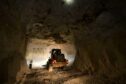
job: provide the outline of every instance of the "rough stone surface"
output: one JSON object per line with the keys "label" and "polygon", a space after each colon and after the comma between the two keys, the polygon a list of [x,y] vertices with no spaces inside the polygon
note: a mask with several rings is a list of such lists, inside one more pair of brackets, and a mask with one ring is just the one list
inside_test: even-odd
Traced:
{"label": "rough stone surface", "polygon": [[[52,37],[54,41],[58,43],[62,43],[69,42],[70,38],[66,37],[70,35],[75,38],[71,40],[76,42],[75,43],[75,44],[77,52],[75,62],[73,66],[75,68],[78,70],[86,72],[90,74],[100,75],[101,76],[105,75],[106,76],[110,79],[111,78],[116,78],[121,77],[125,78],[126,70],[126,52],[125,54],[126,47],[125,42],[126,44],[126,23],[125,25],[126,19],[126,11],[125,0],[120,0],[122,1],[116,0],[76,0],[76,3],[72,5],[64,5],[64,3],[59,0],[10,0],[12,1],[5,0],[1,0],[0,3],[0,39],[1,37],[0,44],[0,48],[1,46],[0,52],[1,56],[0,57],[0,64],[2,68],[0,71],[1,75],[3,75],[4,76],[0,78],[4,81],[11,78],[13,80],[19,68],[15,67],[20,65],[19,60],[18,62],[15,60],[23,59],[25,48],[25,41],[24,39],[25,29],[23,28],[27,28],[26,37],[29,38],[52,39]],[[14,68],[10,68],[10,66],[14,66]],[[12,74],[13,70],[17,70]],[[13,62],[11,61],[14,60]]]}
{"label": "rough stone surface", "polygon": [[19,10],[17,7],[18,6],[17,2],[14,1],[14,0],[11,2],[7,0],[1,0],[0,3],[0,83],[3,84],[6,82],[8,84],[12,84],[14,83],[16,78],[17,72],[24,68],[25,64],[25,58],[24,60],[25,50],[25,45],[26,47],[25,38],[25,30],[21,24]]}
{"label": "rough stone surface", "polygon": [[19,76],[18,74],[18,81],[17,79],[16,84],[85,84],[86,82],[86,81],[91,77],[82,72],[79,72],[74,70],[68,69],[70,70],[66,69],[68,70],[59,70],[57,69],[51,72],[47,71],[49,70],[43,69],[34,69],[32,70],[26,71],[26,72],[25,74],[21,73],[20,74]]}
{"label": "rough stone surface", "polygon": [[[106,11],[101,12],[93,22],[85,26],[86,25],[81,26],[83,25],[79,26],[83,28],[83,32],[77,31],[73,32],[76,34],[74,34],[76,39],[75,40],[75,44],[77,48],[77,52],[78,52],[76,57],[75,64],[76,68],[81,69],[79,70],[86,71],[95,72],[101,74],[105,74],[109,76],[123,75],[124,74],[126,70],[126,66],[125,59],[126,59],[124,51],[126,47],[125,44],[126,40],[125,35],[126,37],[126,28],[125,30],[126,25],[124,23],[126,20],[126,15],[123,15],[123,18],[122,16],[124,9],[123,10],[124,5],[124,4],[119,2],[119,1],[109,1],[104,4],[105,6],[106,4]],[[121,8],[122,10],[120,10]],[[119,3],[121,4],[118,4]],[[119,12],[120,11],[122,12]]]}

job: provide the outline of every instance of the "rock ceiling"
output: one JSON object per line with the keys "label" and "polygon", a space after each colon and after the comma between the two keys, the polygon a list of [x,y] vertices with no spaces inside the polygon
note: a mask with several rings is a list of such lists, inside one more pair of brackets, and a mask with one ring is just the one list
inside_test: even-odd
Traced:
{"label": "rock ceiling", "polygon": [[73,4],[67,5],[62,1],[64,0],[32,0],[30,4],[29,2],[26,6],[25,12],[24,14],[27,19],[29,19],[27,23],[27,36],[33,38],[49,39],[53,39],[55,42],[60,43],[65,43],[71,41],[73,41],[73,33],[74,29],[75,31],[79,30],[82,31],[83,29],[85,30],[87,29],[82,28],[86,25],[91,24],[104,10],[105,12],[105,6],[102,1],[90,0],[91,1],[85,0],[86,1],[80,0],[75,0],[75,3]]}
{"label": "rock ceiling", "polygon": [[[24,1],[25,5],[21,14],[22,15],[21,20],[25,25],[26,23],[27,30],[27,34],[28,38],[50,39],[58,43],[64,43],[71,42],[74,40],[73,37],[78,38],[82,39],[82,38],[88,41],[91,39],[100,39],[102,40],[110,38],[110,37],[118,31],[121,31],[125,29],[122,27],[120,27],[120,23],[123,24],[125,19],[126,18],[120,19],[124,16],[123,14],[123,10],[125,10],[122,6],[126,5],[124,4],[119,4],[115,1],[112,3],[108,1],[98,0],[75,0],[73,4],[68,5],[63,2],[63,0],[29,0],[31,1],[27,0],[28,1]],[[122,7],[122,9],[121,10],[118,8]],[[84,36],[82,37],[78,37],[79,36]],[[115,25],[116,23],[116,27]]]}

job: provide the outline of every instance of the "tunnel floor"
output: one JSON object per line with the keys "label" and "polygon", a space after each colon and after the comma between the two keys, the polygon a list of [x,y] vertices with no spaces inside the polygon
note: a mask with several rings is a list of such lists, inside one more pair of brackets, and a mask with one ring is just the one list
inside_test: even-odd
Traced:
{"label": "tunnel floor", "polygon": [[85,84],[86,80],[90,77],[84,73],[82,73],[82,72],[70,69],[63,70],[57,69],[56,69],[51,72],[49,72],[45,69],[33,69],[31,70],[30,70],[25,73],[19,73],[17,77],[17,82],[14,84]]}

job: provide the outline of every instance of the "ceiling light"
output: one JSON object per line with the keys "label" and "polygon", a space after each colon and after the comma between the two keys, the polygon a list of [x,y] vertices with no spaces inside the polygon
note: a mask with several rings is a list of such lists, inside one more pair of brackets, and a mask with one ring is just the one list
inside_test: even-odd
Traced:
{"label": "ceiling light", "polygon": [[64,0],[65,3],[69,5],[72,4],[73,4],[74,0]]}

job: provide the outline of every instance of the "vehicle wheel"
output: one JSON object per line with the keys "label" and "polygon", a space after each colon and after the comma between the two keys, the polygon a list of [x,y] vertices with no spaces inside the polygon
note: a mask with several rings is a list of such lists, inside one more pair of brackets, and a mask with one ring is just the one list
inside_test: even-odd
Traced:
{"label": "vehicle wheel", "polygon": [[65,66],[62,66],[60,69],[64,70]]}
{"label": "vehicle wheel", "polygon": [[48,70],[50,72],[54,71],[53,70],[53,66],[51,65],[49,65]]}

